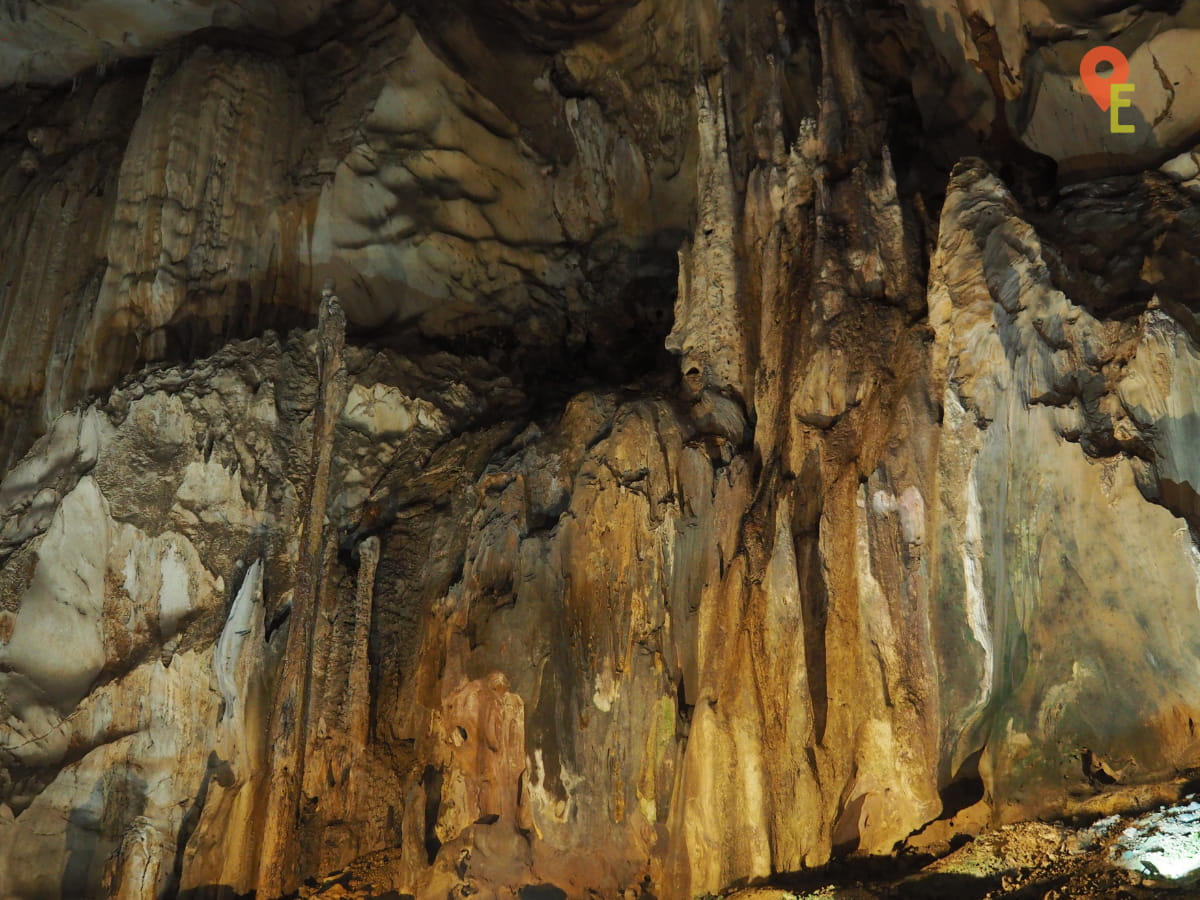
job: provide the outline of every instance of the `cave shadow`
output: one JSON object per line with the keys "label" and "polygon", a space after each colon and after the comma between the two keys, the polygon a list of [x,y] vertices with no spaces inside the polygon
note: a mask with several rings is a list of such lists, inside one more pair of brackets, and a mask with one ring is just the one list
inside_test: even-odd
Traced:
{"label": "cave shadow", "polygon": [[[214,884],[194,888],[190,888],[173,895],[169,893],[165,896],[172,897],[176,900],[258,900],[256,891],[240,893],[230,885],[220,884]],[[414,895],[393,890],[387,890],[377,894],[370,895],[370,900],[416,900]],[[293,892],[284,896],[284,900],[294,900],[299,897],[298,892]],[[310,879],[306,884],[310,886],[315,886],[316,882]]]}
{"label": "cave shadow", "polygon": [[[116,835],[118,847],[125,832],[133,821],[143,814],[147,803],[146,784],[142,779],[130,774],[122,785],[121,797],[113,797],[112,783],[102,775],[93,785],[86,804],[74,806],[67,817],[65,841],[66,853],[61,882],[62,897],[88,897],[92,888],[99,883],[103,873],[96,868],[108,859],[96,859],[102,839],[107,835]],[[111,820],[113,812],[120,816],[119,827],[113,827]]]}
{"label": "cave shadow", "polygon": [[84,896],[89,884],[88,874],[91,870],[99,837],[99,820],[92,807],[97,804],[102,806],[104,799],[101,781],[97,781],[90,794],[88,805],[73,807],[67,817],[66,842],[67,853],[61,883],[61,889],[63,897]]}
{"label": "cave shadow", "polygon": [[434,334],[423,329],[419,316],[404,321],[393,319],[372,327],[347,322],[347,344],[390,351],[406,357],[445,353],[464,358],[477,357],[504,371],[527,397],[535,418],[545,415],[555,418],[575,395],[588,390],[620,389],[632,384],[651,383],[665,390],[677,387],[679,358],[665,347],[673,328],[679,277],[679,250],[685,244],[686,232],[667,228],[636,246],[596,249],[594,255],[605,260],[586,258],[586,284],[596,293],[586,322],[571,322],[573,313],[565,308],[547,313],[561,333],[538,341],[527,338],[519,321],[504,327],[480,327],[455,334]]}
{"label": "cave shadow", "polygon": [[1001,875],[978,876],[961,873],[934,873],[903,882],[883,892],[881,896],[890,900],[943,900],[950,898],[957,900],[981,900],[1001,886]]}
{"label": "cave shadow", "polygon": [[1001,886],[1002,872],[985,875],[976,875],[954,872],[924,872],[919,871],[936,859],[932,854],[901,854],[892,856],[871,855],[839,857],[822,866],[789,873],[782,873],[747,886],[777,889],[803,894],[832,886],[842,889],[859,887],[867,889],[880,900],[981,900]]}
{"label": "cave shadow", "polygon": [[220,884],[186,889],[174,895],[177,900],[255,900],[257,892],[239,893],[232,886]]}
{"label": "cave shadow", "polygon": [[895,882],[913,876],[924,866],[935,860],[932,854],[907,854],[903,855],[848,855],[835,857],[825,864],[811,868],[778,874],[749,882],[744,886],[776,888],[796,892],[812,892],[830,885],[847,886]]}
{"label": "cave shadow", "polygon": [[216,780],[221,787],[228,788],[234,783],[235,779],[229,762],[222,760],[214,750],[209,753],[203,775],[194,800],[182,818],[178,834],[170,879],[166,892],[167,896],[186,896],[179,889],[182,880],[186,849],[200,821],[212,782]]}
{"label": "cave shadow", "polygon": [[552,884],[537,884],[535,885],[528,885],[520,889],[518,894],[519,900],[567,900],[567,892]]}

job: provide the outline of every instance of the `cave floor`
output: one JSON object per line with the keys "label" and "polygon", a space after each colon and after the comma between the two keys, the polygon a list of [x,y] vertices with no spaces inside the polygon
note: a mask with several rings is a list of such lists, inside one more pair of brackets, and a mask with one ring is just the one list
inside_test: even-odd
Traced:
{"label": "cave floor", "polygon": [[[1200,897],[1200,799],[1194,795],[1139,815],[1105,817],[1090,823],[1073,825],[1029,822],[1004,826],[973,838],[965,834],[953,835],[948,844],[904,853],[894,857],[844,857],[824,867],[769,879],[769,883],[736,888],[718,897],[709,894],[704,900],[947,900],[986,900],[1001,897],[1029,900],[1062,900],[1066,898],[1103,898]],[[409,900],[410,896],[388,885],[389,853],[385,851],[360,860],[340,872],[309,882],[295,897],[334,900]],[[518,889],[519,900],[567,896],[549,885]],[[478,897],[510,896],[510,892],[487,885],[472,885]],[[623,900],[654,900],[653,889],[625,890]]]}
{"label": "cave floor", "polygon": [[999,897],[1045,900],[1076,898],[1200,897],[1200,801],[1194,795],[1138,815],[1104,817],[1083,826],[1030,822],[1008,825],[973,838],[966,835],[953,835],[944,855],[920,854],[874,860],[848,858],[822,869],[780,878],[772,887],[745,888],[727,896],[734,900],[786,900],[806,898],[839,898],[845,900],[986,900]]}

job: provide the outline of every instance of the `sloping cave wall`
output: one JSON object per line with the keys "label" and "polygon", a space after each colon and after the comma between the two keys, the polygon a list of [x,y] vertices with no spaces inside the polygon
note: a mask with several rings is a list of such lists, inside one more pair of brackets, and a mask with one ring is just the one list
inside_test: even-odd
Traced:
{"label": "sloping cave wall", "polygon": [[[1200,762],[1200,592],[1198,426],[1196,111],[1186,108],[1196,4],[1136,14],[1009,4],[969,11],[930,3],[480,2],[316,4],[273,19],[263,3],[130,19],[116,43],[102,2],[75,4],[96,49],[68,40],[47,4],[7,3],[5,66],[22,67],[0,113],[0,458],[0,897],[278,897],[358,859],[381,889],[424,897],[515,896],[524,885],[553,885],[568,895],[695,897],[855,852],[885,853],[975,791],[992,824],[1105,810],[1163,795]],[[1066,88],[1082,49],[1114,28],[1137,73],[1144,57],[1170,76],[1137,80],[1142,129],[1121,148]]]}

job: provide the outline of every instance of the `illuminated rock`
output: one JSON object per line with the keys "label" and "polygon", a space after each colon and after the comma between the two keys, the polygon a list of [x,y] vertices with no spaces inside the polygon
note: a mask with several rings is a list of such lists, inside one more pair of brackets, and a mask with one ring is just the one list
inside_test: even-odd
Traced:
{"label": "illuminated rock", "polygon": [[[83,72],[102,43],[41,61],[45,78],[79,74],[76,85],[8,87],[0,105],[0,867],[2,897],[301,895],[687,898],[782,885],[839,855],[956,846],[963,831],[992,830],[926,876],[995,879],[997,889],[1069,847],[1066,829],[1029,819],[1120,813],[1176,798],[1179,773],[1200,766],[1199,348],[1193,112],[1185,100],[1126,147],[1085,121],[1070,62],[1105,22],[1131,56],[1140,114],[1159,117],[1170,92],[1145,66],[1185,79],[1191,14],[1055,8],[796,4],[465,0],[459,3],[301,5],[275,23],[251,3],[213,29],[168,36],[148,18],[130,29],[150,58]],[[52,49],[64,40],[48,5],[9,4]],[[112,7],[79,2],[79,23],[108,42]]]}

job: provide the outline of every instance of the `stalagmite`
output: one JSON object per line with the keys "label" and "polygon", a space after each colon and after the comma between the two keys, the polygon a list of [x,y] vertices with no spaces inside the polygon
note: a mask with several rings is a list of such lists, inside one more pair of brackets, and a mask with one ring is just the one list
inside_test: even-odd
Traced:
{"label": "stalagmite", "polygon": [[303,790],[313,725],[314,630],[334,541],[327,524],[328,505],[335,430],[349,391],[343,356],[346,320],[330,282],[325,283],[320,300],[316,336],[317,368],[317,396],[312,415],[311,452],[305,496],[307,506],[300,530],[295,584],[282,667],[277,677],[274,708],[270,722],[271,750],[265,821],[271,824],[264,835],[260,868],[260,890],[270,896],[293,890],[298,881],[298,845],[311,801]]}

